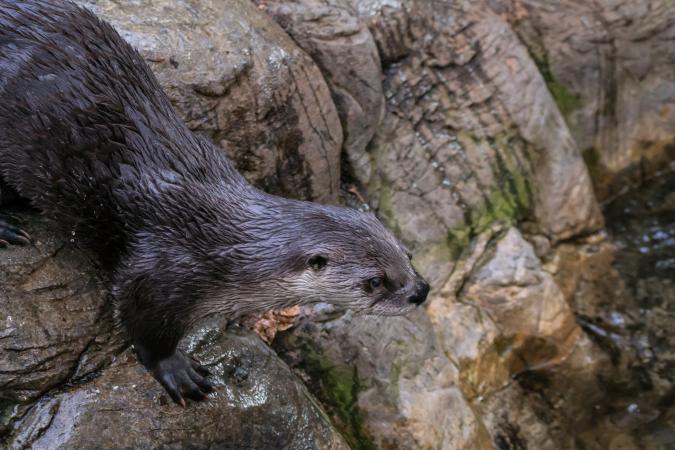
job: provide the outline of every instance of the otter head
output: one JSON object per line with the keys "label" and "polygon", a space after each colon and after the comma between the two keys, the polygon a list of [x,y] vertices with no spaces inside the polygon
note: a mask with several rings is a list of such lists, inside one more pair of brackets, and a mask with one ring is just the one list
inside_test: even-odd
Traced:
{"label": "otter head", "polygon": [[430,289],[429,285],[412,266],[412,255],[373,214],[360,212],[352,209],[312,205],[316,207],[297,216],[299,232],[288,248],[289,267],[293,268],[287,279],[288,286],[303,303],[325,302],[366,314],[389,315],[405,314],[424,302]]}

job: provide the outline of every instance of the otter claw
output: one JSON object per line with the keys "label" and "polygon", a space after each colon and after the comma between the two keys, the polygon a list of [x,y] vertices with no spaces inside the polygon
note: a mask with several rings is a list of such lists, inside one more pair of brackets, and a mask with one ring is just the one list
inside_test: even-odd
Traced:
{"label": "otter claw", "polygon": [[2,220],[0,220],[0,248],[6,247],[10,244],[15,245],[26,245],[30,244],[30,235],[23,230],[19,228],[13,226]]}
{"label": "otter claw", "polygon": [[155,377],[165,389],[174,402],[185,407],[185,397],[194,401],[202,401],[206,399],[208,394],[214,391],[213,385],[205,379],[203,374],[208,372],[204,367],[182,353],[177,351],[169,357],[161,360],[152,368],[152,372]]}

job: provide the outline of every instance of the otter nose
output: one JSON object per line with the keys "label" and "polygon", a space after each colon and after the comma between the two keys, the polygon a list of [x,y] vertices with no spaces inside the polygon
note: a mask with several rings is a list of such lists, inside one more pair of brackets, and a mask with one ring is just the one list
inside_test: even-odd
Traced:
{"label": "otter nose", "polygon": [[416,290],[415,294],[412,295],[408,298],[409,302],[418,305],[422,304],[426,300],[430,287],[428,283],[423,280],[421,280],[416,282],[415,286]]}

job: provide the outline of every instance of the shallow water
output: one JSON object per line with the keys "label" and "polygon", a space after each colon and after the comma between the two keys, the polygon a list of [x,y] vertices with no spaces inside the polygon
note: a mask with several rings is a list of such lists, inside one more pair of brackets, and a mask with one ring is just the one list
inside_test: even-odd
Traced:
{"label": "shallow water", "polygon": [[608,233],[616,248],[612,277],[618,275],[616,291],[608,292],[591,317],[580,315],[579,322],[587,333],[609,353],[612,366],[599,380],[604,402],[597,408],[605,418],[600,421],[590,448],[637,449],[675,449],[675,173],[671,172],[652,181],[641,188],[616,198],[604,208]]}

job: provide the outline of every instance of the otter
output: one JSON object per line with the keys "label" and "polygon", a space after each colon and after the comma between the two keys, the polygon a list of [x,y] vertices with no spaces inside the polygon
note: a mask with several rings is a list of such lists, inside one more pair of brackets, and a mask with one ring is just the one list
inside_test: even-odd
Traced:
{"label": "otter", "polygon": [[[407,313],[425,301],[430,287],[412,266],[410,252],[372,213],[273,196],[250,185],[218,146],[191,131],[179,118],[144,59],[109,25],[87,10],[64,0],[0,0],[0,198],[17,195],[58,223],[95,243],[104,243],[99,256],[116,255],[110,269],[110,285],[116,318],[127,334],[139,360],[177,403],[185,406],[185,399],[203,401],[213,389],[206,368],[176,348],[183,334],[200,319],[218,312],[236,321],[253,314],[294,305],[326,302],[367,314],[390,315]],[[30,236],[19,228],[0,220],[0,246],[29,244]]]}

